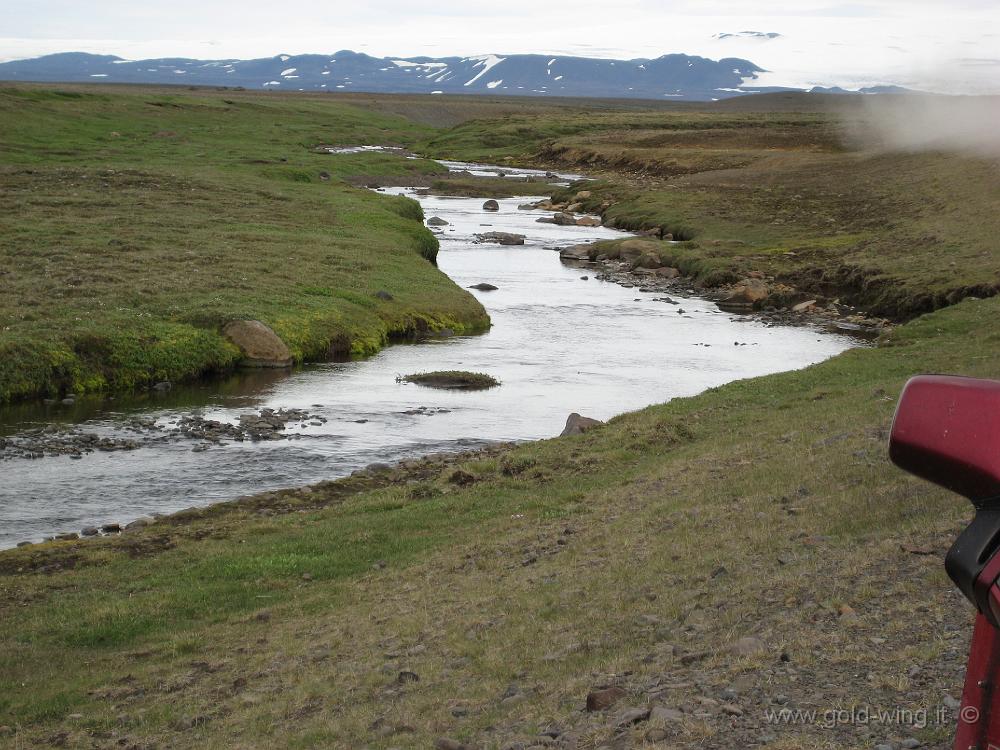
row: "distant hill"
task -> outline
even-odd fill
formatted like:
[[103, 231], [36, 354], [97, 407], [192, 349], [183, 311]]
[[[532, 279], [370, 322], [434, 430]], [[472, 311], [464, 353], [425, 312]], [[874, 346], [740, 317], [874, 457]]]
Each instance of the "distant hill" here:
[[167, 58], [134, 61], [112, 56], [77, 53], [63, 53], [0, 64], [0, 80], [55, 82], [102, 82], [223, 86], [290, 91], [357, 91], [387, 93], [493, 94], [542, 96], [603, 97], [701, 101], [722, 99], [750, 92], [740, 90], [742, 84], [753, 81], [764, 70], [748, 60], [736, 58], [713, 59], [674, 53], [653, 59], [616, 60], [529, 54], [503, 56], [379, 58], [347, 50], [328, 55], [286, 55], [248, 60], [206, 60]]

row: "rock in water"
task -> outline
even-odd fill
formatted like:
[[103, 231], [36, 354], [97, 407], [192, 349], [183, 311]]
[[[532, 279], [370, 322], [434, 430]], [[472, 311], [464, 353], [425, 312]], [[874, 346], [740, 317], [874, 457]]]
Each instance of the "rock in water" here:
[[560, 212], [555, 214], [551, 217], [542, 217], [536, 220], [539, 223], [549, 223], [564, 226], [574, 226], [578, 223], [576, 218], [572, 213]]
[[493, 291], [499, 289], [496, 286], [488, 283], [483, 282], [471, 286], [468, 288], [475, 289], [481, 291]]
[[593, 249], [590, 244], [580, 244], [560, 249], [559, 253], [561, 258], [572, 260], [590, 260]]
[[584, 417], [577, 413], [571, 413], [567, 419], [564, 430], [560, 433], [560, 437], [564, 436], [581, 434], [593, 428], [604, 424], [603, 422], [590, 418]]
[[427, 219], [427, 226], [448, 226], [449, 222], [439, 217], [435, 216]]
[[525, 240], [525, 235], [493, 231], [495, 232], [477, 233], [475, 236], [479, 242], [495, 242], [502, 245], [523, 245]]
[[292, 354], [286, 345], [271, 328], [259, 321], [251, 320], [232, 321], [223, 328], [222, 334], [242, 351], [243, 355], [240, 365], [246, 367], [277, 368], [290, 367], [293, 363]]
[[491, 199], [484, 202], [483, 206], [483, 210], [488, 211], [499, 211], [499, 203], [495, 200]]

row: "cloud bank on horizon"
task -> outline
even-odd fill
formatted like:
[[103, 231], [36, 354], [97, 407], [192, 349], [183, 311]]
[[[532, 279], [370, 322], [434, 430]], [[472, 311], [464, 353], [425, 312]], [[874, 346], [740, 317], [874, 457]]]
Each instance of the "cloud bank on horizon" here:
[[807, 87], [818, 85], [851, 88], [884, 84], [958, 93], [1000, 93], [1000, 15], [993, 0], [880, 0], [846, 3], [802, 0], [793, 7], [748, 0], [621, 0], [613, 7], [596, 0], [577, 0], [569, 13], [564, 6], [546, 6], [533, 0], [508, 0], [504, 3], [442, 0], [432, 5], [394, 0], [374, 0], [366, 5], [326, 0], [302, 0], [290, 6], [246, 0], [242, 2], [190, 0], [137, 4], [130, 0], [102, 0], [99, 7], [70, 0], [38, 0], [6, 9], [0, 61], [70, 51], [113, 54], [132, 59], [159, 57], [246, 58], [352, 49], [379, 56], [429, 56], [532, 53], [621, 58], [651, 57], [678, 52], [714, 58], [741, 56], [768, 70], [755, 85]]

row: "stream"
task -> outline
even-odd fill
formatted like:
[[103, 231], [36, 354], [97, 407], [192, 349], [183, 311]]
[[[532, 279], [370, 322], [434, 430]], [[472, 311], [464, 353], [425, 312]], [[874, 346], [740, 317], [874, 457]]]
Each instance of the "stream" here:
[[[712, 301], [671, 292], [675, 305], [661, 300], [665, 296], [594, 279], [595, 270], [564, 265], [552, 248], [627, 235], [616, 230], [536, 223], [547, 212], [518, 210], [528, 197], [499, 200], [499, 212], [483, 212], [483, 199], [433, 196], [407, 188], [382, 188], [383, 193], [403, 193], [419, 200], [428, 218], [438, 216], [449, 223], [440, 230], [439, 268], [463, 288], [486, 281], [498, 290], [475, 292], [494, 321], [489, 333], [390, 346], [367, 360], [311, 364], [289, 372], [241, 372], [223, 379], [130, 396], [80, 398], [76, 404], [24, 404], [0, 409], [0, 437], [48, 425], [69, 425], [114, 440], [138, 434], [137, 419], [164, 428], [159, 439], [135, 450], [87, 453], [76, 459], [67, 456], [0, 459], [0, 548], [110, 522], [126, 523], [143, 515], [172, 512], [258, 492], [337, 478], [374, 462], [388, 463], [433, 452], [462, 450], [500, 441], [521, 441], [557, 436], [571, 411], [600, 420], [738, 379], [808, 366], [858, 344], [856, 339], [807, 327], [783, 327], [720, 311]], [[208, 448], [190, 440], [167, 439], [167, 429], [192, 414], [234, 424], [242, 414], [266, 409], [301, 409], [309, 415], [288, 423], [289, 440], [230, 442]], [[493, 374], [503, 385], [486, 391], [445, 391], [395, 381], [398, 375], [432, 370], [471, 370]], [[476, 243], [473, 234], [493, 230], [527, 235], [523, 247]], [[495, 175], [492, 166], [447, 163], [448, 168]], [[503, 168], [508, 177], [545, 173]]]

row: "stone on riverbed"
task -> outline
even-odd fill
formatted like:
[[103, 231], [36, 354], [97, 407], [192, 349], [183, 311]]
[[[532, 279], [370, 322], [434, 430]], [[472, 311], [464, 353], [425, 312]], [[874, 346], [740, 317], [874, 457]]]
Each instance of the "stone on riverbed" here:
[[564, 212], [559, 212], [550, 217], [542, 217], [536, 220], [539, 223], [548, 223], [563, 226], [572, 226], [577, 224], [577, 219], [573, 214]]
[[490, 243], [494, 242], [503, 245], [523, 245], [525, 240], [525, 235], [493, 231], [495, 232], [479, 233], [474, 235], [479, 242], [484, 243]]
[[472, 285], [468, 288], [475, 289], [481, 291], [493, 291], [499, 289], [494, 285], [488, 283], [482, 282], [477, 284]]
[[435, 216], [430, 218], [426, 222], [428, 226], [448, 226], [449, 222], [439, 217]]
[[560, 258], [571, 260], [590, 260], [590, 256], [593, 249], [590, 244], [580, 244], [560, 249]]
[[482, 207], [484, 211], [493, 211], [491, 212], [499, 211], [499, 203], [495, 200], [491, 199], [486, 201], [485, 201]]
[[287, 346], [270, 327], [259, 321], [253, 320], [232, 321], [224, 326], [222, 334], [242, 351], [243, 355], [240, 365], [245, 367], [268, 368], [283, 368], [293, 365], [293, 357]]

